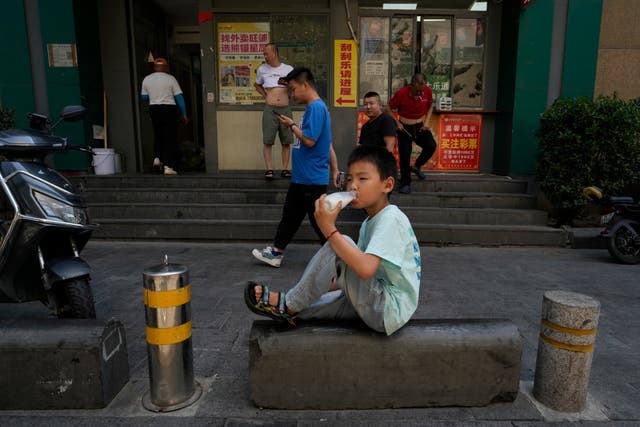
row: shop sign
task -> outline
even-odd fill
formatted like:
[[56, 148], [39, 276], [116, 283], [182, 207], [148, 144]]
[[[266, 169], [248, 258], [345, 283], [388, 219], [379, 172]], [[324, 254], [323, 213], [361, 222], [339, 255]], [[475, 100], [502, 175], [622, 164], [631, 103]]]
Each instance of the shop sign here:
[[468, 114], [441, 114], [439, 119], [438, 146], [437, 150], [438, 156], [437, 165], [436, 169], [441, 170], [475, 171], [479, 171], [480, 165], [480, 156], [482, 121], [482, 116], [478, 114], [466, 115]]
[[357, 103], [357, 78], [358, 74], [357, 63], [358, 56], [357, 51], [357, 46], [354, 40], [334, 40], [334, 107], [356, 107]]
[[76, 46], [75, 44], [47, 44], [47, 48], [49, 64], [49, 67], [55, 68], [60, 67], [77, 67], [78, 65], [77, 61]]
[[270, 28], [270, 23], [218, 23], [218, 62], [220, 95], [219, 102], [229, 104], [251, 104], [264, 102], [263, 98], [254, 88], [257, 68], [264, 62], [263, 48], [265, 44], [269, 42]]

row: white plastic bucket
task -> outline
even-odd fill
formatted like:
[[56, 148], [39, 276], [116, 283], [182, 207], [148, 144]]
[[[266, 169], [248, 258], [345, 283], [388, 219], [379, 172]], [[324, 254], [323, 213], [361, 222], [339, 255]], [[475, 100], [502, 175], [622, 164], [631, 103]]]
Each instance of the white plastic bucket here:
[[107, 175], [115, 173], [115, 153], [113, 149], [109, 148], [93, 148], [94, 153], [93, 162], [94, 171], [96, 175]]

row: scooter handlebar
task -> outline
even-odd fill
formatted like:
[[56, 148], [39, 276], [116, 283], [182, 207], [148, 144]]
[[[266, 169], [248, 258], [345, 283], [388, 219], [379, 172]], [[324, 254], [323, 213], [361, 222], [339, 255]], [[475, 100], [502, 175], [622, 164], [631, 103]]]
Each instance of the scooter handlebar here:
[[92, 147], [88, 145], [73, 145], [69, 144], [67, 147], [68, 149], [73, 150], [89, 153], [93, 155], [94, 154], [93, 147]]

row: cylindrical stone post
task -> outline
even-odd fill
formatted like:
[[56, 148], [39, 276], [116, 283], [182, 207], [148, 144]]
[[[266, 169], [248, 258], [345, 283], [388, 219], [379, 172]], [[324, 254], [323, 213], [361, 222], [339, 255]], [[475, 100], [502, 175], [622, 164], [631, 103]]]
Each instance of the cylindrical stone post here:
[[541, 319], [541, 330], [539, 339], [533, 395], [541, 403], [554, 410], [564, 412], [580, 412], [586, 407], [587, 392], [600, 309], [600, 303], [592, 297], [582, 294], [557, 290], [544, 292]]

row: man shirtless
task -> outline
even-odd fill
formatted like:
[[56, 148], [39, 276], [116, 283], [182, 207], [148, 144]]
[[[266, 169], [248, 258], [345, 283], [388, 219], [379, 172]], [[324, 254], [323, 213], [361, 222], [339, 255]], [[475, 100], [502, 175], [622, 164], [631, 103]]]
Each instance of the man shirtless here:
[[287, 86], [278, 83], [279, 79], [283, 78], [294, 69], [289, 65], [282, 63], [279, 58], [278, 49], [275, 43], [269, 43], [264, 46], [263, 52], [266, 63], [261, 65], [257, 70], [255, 89], [265, 98], [265, 105], [262, 122], [263, 138], [263, 154], [266, 168], [265, 179], [271, 181], [274, 177], [272, 158], [272, 148], [275, 142], [276, 134], [279, 134], [282, 150], [282, 177], [287, 178], [292, 177], [289, 169], [290, 149], [293, 140], [292, 131], [278, 120], [278, 114], [292, 118], [291, 108], [289, 104], [289, 95]]

